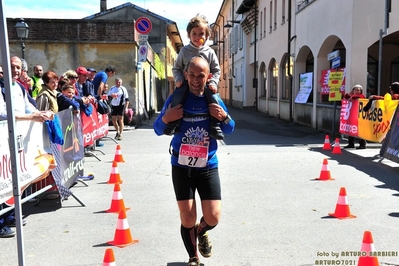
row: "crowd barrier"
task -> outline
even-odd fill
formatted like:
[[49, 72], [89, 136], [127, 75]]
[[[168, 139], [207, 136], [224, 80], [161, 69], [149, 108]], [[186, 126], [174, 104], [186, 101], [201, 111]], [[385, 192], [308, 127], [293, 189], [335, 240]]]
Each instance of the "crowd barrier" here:
[[[63, 144], [50, 142], [55, 138], [50, 138], [46, 124], [27, 121], [16, 121], [15, 125], [15, 135], [23, 142], [23, 148], [18, 152], [18, 156], [20, 164], [18, 167], [19, 171], [18, 179], [21, 192], [30, 186], [31, 190], [29, 194], [34, 193], [33, 196], [37, 195], [46, 191], [52, 187], [56, 186], [62, 199], [65, 199], [72, 195], [76, 199], [84, 206], [84, 205], [69, 189], [84, 172], [84, 159], [85, 147], [92, 145], [98, 139], [107, 136], [108, 132], [108, 115], [102, 115], [95, 111], [90, 117], [82, 112], [79, 114], [75, 114], [69, 109], [54, 114], [58, 117], [60, 133], [62, 131]], [[0, 138], [0, 203], [4, 203], [12, 207], [14, 203], [10, 154], [9, 145], [8, 138]], [[0, 121], [0, 134], [3, 136], [8, 136], [8, 130], [7, 121]], [[48, 182], [50, 173], [54, 182]], [[0, 214], [4, 212], [0, 210]], [[43, 186], [43, 181], [46, 181]]]
[[[392, 100], [392, 99], [390, 94], [386, 94], [383, 100], [373, 100], [370, 110], [364, 111], [365, 106], [369, 103], [369, 99], [347, 100], [342, 100], [339, 131], [342, 134], [367, 140], [373, 142], [384, 142], [387, 146], [383, 155], [383, 157], [391, 160], [395, 162], [399, 162], [399, 113], [398, 108], [399, 100]], [[391, 130], [389, 135], [386, 134]]]

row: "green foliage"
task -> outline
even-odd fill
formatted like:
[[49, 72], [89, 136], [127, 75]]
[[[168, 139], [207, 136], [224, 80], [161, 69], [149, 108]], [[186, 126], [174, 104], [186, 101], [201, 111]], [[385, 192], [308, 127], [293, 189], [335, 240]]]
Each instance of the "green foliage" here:
[[155, 54], [154, 62], [155, 66], [155, 69], [158, 75], [158, 78], [161, 79], [165, 79], [165, 63], [161, 59], [158, 54]]

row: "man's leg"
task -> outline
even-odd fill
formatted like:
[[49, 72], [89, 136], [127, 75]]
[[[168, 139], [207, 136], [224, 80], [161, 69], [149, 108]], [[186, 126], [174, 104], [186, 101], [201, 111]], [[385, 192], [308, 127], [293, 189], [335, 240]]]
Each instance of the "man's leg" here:
[[189, 265], [199, 265], [199, 261], [197, 251], [197, 237], [195, 229], [195, 225], [197, 218], [196, 204], [195, 197], [195, 190], [194, 179], [191, 175], [191, 169], [188, 169], [175, 166], [172, 166], [172, 177], [175, 194], [179, 210], [181, 223], [181, 236], [189, 257], [190, 262], [194, 262]]
[[212, 254], [212, 245], [207, 232], [212, 229], [216, 227], [220, 220], [221, 202], [220, 200], [202, 200], [202, 206], [203, 216], [200, 221], [200, 222], [196, 227], [197, 234], [198, 240], [198, 248], [200, 252], [203, 257], [210, 257]]
[[181, 234], [183, 242], [188, 253], [190, 258], [194, 257], [198, 258], [197, 249], [197, 234], [195, 229], [196, 217], [196, 205], [195, 200], [184, 200], [182, 201], [178, 201], [178, 205], [180, 214], [181, 224]]
[[116, 115], [112, 115], [112, 123], [116, 131], [116, 134], [115, 139], [118, 139], [119, 135], [119, 127], [117, 121], [117, 117]]
[[122, 140], [122, 135], [124, 127], [123, 116], [122, 114], [122, 116], [118, 116], [117, 119], [117, 121], [119, 125], [119, 138], [117, 139]]

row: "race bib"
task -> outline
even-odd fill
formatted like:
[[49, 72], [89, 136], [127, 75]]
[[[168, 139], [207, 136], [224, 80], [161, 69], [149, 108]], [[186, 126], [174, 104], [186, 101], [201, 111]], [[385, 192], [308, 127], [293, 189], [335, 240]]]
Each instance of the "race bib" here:
[[182, 144], [180, 147], [178, 159], [178, 163], [182, 165], [185, 165], [191, 167], [197, 167], [199, 168], [206, 167], [208, 159], [208, 147], [206, 146], [192, 145], [186, 144]]

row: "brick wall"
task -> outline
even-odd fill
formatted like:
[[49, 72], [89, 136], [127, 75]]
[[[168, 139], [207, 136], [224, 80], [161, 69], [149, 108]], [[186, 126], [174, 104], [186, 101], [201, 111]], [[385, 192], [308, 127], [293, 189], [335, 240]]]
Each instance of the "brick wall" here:
[[[32, 41], [59, 42], [90, 42], [88, 43], [103, 42], [130, 43], [134, 42], [134, 22], [117, 22], [97, 20], [94, 21], [82, 20], [50, 19], [30, 19], [28, 18], [23, 20], [29, 25], [29, 34], [28, 39]], [[7, 18], [8, 36], [10, 41], [14, 41], [18, 40], [17, 34], [14, 27], [19, 19], [11, 19]]]

